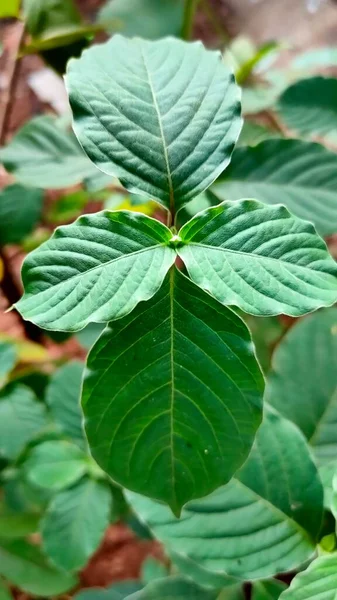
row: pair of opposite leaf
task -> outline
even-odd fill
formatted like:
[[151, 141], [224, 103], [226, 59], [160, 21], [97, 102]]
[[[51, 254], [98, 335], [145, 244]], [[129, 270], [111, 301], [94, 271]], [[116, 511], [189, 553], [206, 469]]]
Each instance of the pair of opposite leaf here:
[[[116, 481], [131, 489], [168, 503], [177, 515], [188, 500], [207, 494], [228, 481], [247, 457], [262, 417], [263, 378], [256, 360], [247, 328], [227, 305], [234, 305], [247, 312], [262, 316], [284, 313], [295, 317], [337, 301], [337, 267], [312, 225], [295, 217], [282, 205], [267, 206], [253, 199], [223, 203], [199, 213], [174, 234], [168, 227], [146, 216], [125, 211], [105, 212], [80, 217], [74, 224], [56, 229], [51, 239], [26, 258], [22, 273], [26, 293], [16, 306], [24, 317], [47, 329], [77, 331], [93, 321], [110, 323], [89, 355], [82, 400], [88, 439], [94, 458]], [[115, 36], [108, 42], [85, 51], [81, 59], [69, 62], [67, 82], [76, 135], [91, 160], [105, 173], [117, 177], [128, 190], [154, 198], [174, 215], [183, 205], [207, 188], [228, 164], [241, 128], [239, 89], [217, 52], [206, 51], [200, 42], [190, 44], [174, 39], [149, 42]], [[178, 255], [187, 269], [188, 278], [173, 266]]]

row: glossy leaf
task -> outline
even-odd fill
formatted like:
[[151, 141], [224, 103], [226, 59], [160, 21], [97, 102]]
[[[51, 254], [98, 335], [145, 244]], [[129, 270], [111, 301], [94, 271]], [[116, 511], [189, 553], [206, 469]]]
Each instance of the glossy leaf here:
[[86, 478], [74, 486], [56, 495], [49, 506], [42, 520], [41, 526], [43, 545], [46, 554], [58, 568], [68, 571], [78, 570], [85, 565], [90, 557], [98, 547], [109, 523], [111, 504], [111, 491], [106, 483]]
[[30, 483], [43, 488], [53, 490], [61, 490], [74, 483], [81, 478], [88, 468], [86, 455], [74, 445], [68, 442], [57, 440], [55, 441], [46, 441], [34, 447], [24, 465], [26, 477]]
[[17, 361], [17, 353], [15, 347], [11, 344], [7, 342], [0, 342], [0, 388], [7, 380], [8, 376], [14, 367]]
[[0, 574], [7, 578], [13, 584], [29, 594], [46, 597], [54, 597], [64, 593], [73, 588], [79, 583], [76, 576], [66, 572], [57, 570], [49, 564], [37, 546], [31, 545], [22, 540], [17, 540], [10, 542], [1, 542], [0, 547]]
[[82, 413], [80, 407], [80, 397], [83, 368], [83, 363], [73, 361], [67, 364], [58, 369], [52, 376], [46, 394], [46, 402], [56, 422], [60, 425], [63, 432], [76, 443], [83, 445], [84, 439], [82, 424]]
[[335, 600], [336, 596], [337, 582], [337, 554], [333, 554], [320, 557], [313, 561], [306, 570], [299, 573], [292, 581], [289, 588], [282, 593], [279, 600], [310, 600], [319, 598], [322, 600]]
[[177, 520], [165, 506], [128, 491], [127, 497], [136, 512], [150, 527], [157, 538], [163, 542], [168, 553], [172, 551], [189, 559], [219, 577], [222, 573], [225, 583], [228, 575], [244, 579], [259, 579], [273, 576], [277, 573], [292, 570], [311, 557], [315, 549], [315, 540], [320, 530], [322, 514], [322, 489], [315, 466], [302, 435], [292, 423], [268, 410], [263, 424], [258, 432], [253, 449], [247, 461], [230, 482], [206, 498], [191, 502], [182, 512], [181, 520]]
[[287, 127], [292, 131], [305, 136], [324, 136], [332, 133], [337, 134], [337, 78], [326, 78], [318, 76], [306, 79], [296, 82], [285, 90], [281, 96], [278, 103], [278, 110], [281, 117]]
[[96, 214], [81, 216], [74, 224], [57, 228], [50, 240], [43, 244], [25, 259], [22, 271], [22, 277], [25, 288], [25, 294], [15, 306], [26, 320], [30, 320], [47, 329], [66, 331], [78, 331], [90, 322], [101, 322], [117, 319], [131, 312], [138, 302], [151, 298], [159, 288], [169, 268], [175, 260], [175, 251], [167, 245], [172, 236], [170, 230], [158, 221], [140, 214], [126, 211], [111, 212], [104, 211]]
[[108, 0], [101, 9], [98, 14], [98, 22], [113, 32], [117, 30], [124, 35], [129, 37], [136, 36], [140, 36], [146, 39], [156, 39], [170, 35], [179, 35], [182, 24], [184, 3], [179, 0], [161, 0], [159, 4], [156, 0]]
[[280, 595], [287, 587], [285, 583], [276, 579], [274, 580], [258, 581], [253, 584], [251, 600], [278, 600]]
[[296, 316], [312, 311], [322, 306], [328, 306], [337, 301], [337, 265], [328, 253], [325, 243], [317, 234], [312, 224], [294, 217], [283, 205], [267, 206], [255, 200], [242, 200], [237, 202], [226, 202], [201, 212], [183, 226], [179, 233], [183, 245], [178, 248], [178, 253], [184, 262], [190, 277], [199, 286], [211, 294], [220, 302], [227, 305], [234, 305], [248, 313], [260, 316], [274, 315], [280, 313]]
[[40, 217], [42, 209], [43, 197], [42, 193], [39, 189], [27, 188], [17, 184], [13, 184], [3, 189], [0, 193], [0, 246], [7, 244], [18, 243], [33, 230]]
[[200, 42], [189, 44], [172, 38], [150, 43], [139, 38], [130, 40], [116, 34], [112, 39], [83, 53], [81, 59], [70, 61], [66, 81], [74, 117], [74, 130], [82, 146], [96, 166], [109, 175], [118, 177], [123, 185], [132, 192], [143, 194], [159, 201], [167, 208], [180, 207], [208, 187], [227, 165], [241, 128], [239, 92], [232, 74], [223, 63], [218, 52], [206, 51]]
[[0, 160], [8, 172], [12, 173], [19, 182], [28, 185], [44, 188], [62, 188], [78, 184], [96, 170], [83, 152], [74, 135], [63, 130], [58, 124], [55, 118], [46, 115], [33, 118], [23, 126], [8, 144], [0, 150]]
[[127, 600], [158, 600], [160, 597], [160, 600], [216, 600], [219, 593], [201, 588], [193, 582], [178, 575], [160, 579], [152, 582], [147, 585], [141, 590], [129, 596]]
[[295, 324], [277, 347], [274, 353], [272, 363], [272, 369], [268, 377], [266, 391], [266, 401], [273, 405], [279, 412], [292, 421], [300, 428], [314, 449], [316, 457], [321, 466], [337, 459], [337, 308], [333, 308], [317, 313]]
[[143, 586], [139, 581], [127, 580], [115, 584], [105, 589], [100, 588], [96, 588], [86, 589], [81, 591], [74, 596], [74, 600], [127, 600], [131, 595], [140, 590]]
[[289, 210], [299, 217], [313, 222], [321, 236], [337, 232], [337, 155], [318, 144], [294, 140], [275, 139], [263, 142], [253, 148], [240, 148], [234, 152], [232, 162], [230, 166], [211, 188], [212, 193], [220, 200], [238, 200], [243, 197], [255, 197], [267, 204], [273, 205], [279, 203], [285, 204]]
[[196, 287], [176, 269], [172, 269], [159, 292], [150, 302], [141, 305], [128, 317], [109, 324], [89, 354], [82, 401], [85, 418], [85, 427], [92, 455], [101, 467], [116, 481], [126, 487], [168, 503], [175, 513], [179, 513], [184, 503], [193, 498], [205, 495], [229, 479], [247, 456], [261, 417], [262, 377], [254, 355], [249, 333], [242, 321], [230, 309], [224, 308]]
[[0, 395], [0, 456], [11, 459], [15, 459], [20, 453], [24, 449], [25, 445], [46, 427], [47, 423], [47, 419], [45, 407], [36, 400], [35, 396], [30, 389], [22, 385], [17, 385], [12, 387], [4, 389]]

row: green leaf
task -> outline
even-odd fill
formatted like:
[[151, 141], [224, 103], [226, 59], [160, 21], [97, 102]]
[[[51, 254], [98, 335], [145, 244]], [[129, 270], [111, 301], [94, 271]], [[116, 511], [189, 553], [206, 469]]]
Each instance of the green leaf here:
[[58, 568], [70, 571], [78, 570], [83, 567], [99, 545], [109, 522], [111, 506], [111, 493], [107, 483], [85, 478], [75, 486], [56, 495], [49, 506], [42, 520], [41, 526], [43, 545], [46, 554]]
[[44, 35], [48, 32], [54, 32], [58, 29], [63, 28], [67, 25], [79, 25], [81, 21], [81, 16], [74, 3], [73, 0], [23, 0], [23, 11], [27, 28], [32, 36], [38, 38]]
[[84, 52], [80, 60], [70, 60], [66, 81], [74, 117], [74, 130], [82, 146], [96, 166], [109, 175], [118, 177], [123, 185], [132, 192], [143, 194], [159, 201], [167, 208], [178, 208], [207, 188], [228, 164], [241, 128], [239, 89], [235, 83], [233, 75], [224, 64], [219, 53], [205, 50], [200, 42], [188, 43], [173, 38], [152, 42], [115, 35], [105, 44], [97, 45]]
[[0, 395], [0, 455], [10, 459], [15, 459], [21, 452], [29, 441], [35, 437], [47, 424], [46, 408], [36, 400], [35, 396], [30, 389], [22, 385], [17, 385], [4, 389]]
[[18, 17], [19, 12], [20, 8], [20, 0], [2, 0], [0, 8], [0, 18], [14, 17]]
[[[0, 577], [0, 600], [13, 600], [13, 597], [9, 589], [5, 583]], [[1, 13], [0, 11], [0, 15], [1, 17]]]
[[83, 152], [74, 135], [63, 130], [58, 124], [54, 117], [45, 115], [34, 118], [23, 126], [8, 144], [0, 150], [0, 160], [8, 172], [12, 173], [19, 182], [28, 185], [44, 188], [64, 188], [80, 183], [87, 177], [97, 170]]
[[14, 184], [3, 189], [0, 193], [0, 246], [15, 243], [21, 242], [24, 237], [31, 233], [40, 217], [42, 209], [43, 199], [42, 193], [39, 189], [27, 188], [17, 184]]
[[337, 265], [328, 253], [325, 243], [317, 234], [311, 223], [301, 220], [294, 216], [282, 205], [267, 206], [255, 200], [243, 200], [235, 202], [225, 202], [202, 212], [185, 224], [179, 233], [183, 245], [176, 250], [182, 259], [192, 280], [223, 304], [237, 306], [246, 312], [260, 316], [283, 314], [297, 316], [334, 303], [337, 299]]
[[255, 358], [249, 333], [244, 324], [230, 309], [221, 306], [173, 268], [158, 293], [150, 302], [141, 305], [128, 317], [109, 324], [89, 354], [82, 401], [87, 435], [92, 455], [101, 467], [118, 483], [128, 488], [168, 503], [177, 515], [187, 500], [205, 495], [229, 479], [247, 456], [261, 417], [262, 376]]
[[234, 152], [232, 161], [230, 166], [211, 188], [211, 192], [221, 201], [226, 199], [237, 200], [245, 196], [256, 197], [267, 204], [273, 205], [281, 202], [298, 217], [312, 221], [320, 234], [325, 236], [337, 232], [337, 200], [336, 196], [337, 178], [337, 155], [318, 144], [300, 141], [276, 139], [262, 142], [254, 148], [240, 148]]
[[57, 228], [51, 238], [28, 256], [23, 263], [22, 277], [26, 292], [15, 306], [26, 320], [30, 320], [46, 329], [76, 331], [83, 328], [90, 322], [101, 322], [117, 319], [131, 312], [139, 302], [151, 298], [159, 288], [169, 268], [173, 264], [176, 255], [174, 249], [167, 247], [172, 235], [166, 226], [149, 217], [129, 211], [103, 211], [95, 214], [82, 216], [71, 225]]
[[292, 131], [304, 136], [324, 136], [332, 133], [337, 135], [337, 79], [318, 76], [302, 80], [295, 83], [286, 89], [279, 99], [277, 109], [286, 126]]
[[99, 588], [86, 589], [81, 591], [74, 596], [74, 600], [124, 600], [128, 599], [130, 595], [142, 589], [142, 585], [139, 581], [127, 580], [115, 584], [105, 589]]
[[35, 514], [13, 513], [5, 513], [0, 515], [0, 539], [18, 539], [23, 538], [30, 534], [38, 532], [39, 516]]
[[281, 581], [275, 580], [259, 581], [254, 583], [252, 589], [252, 593], [251, 600], [277, 600], [282, 592], [287, 588], [286, 584]]
[[84, 349], [89, 350], [96, 341], [102, 332], [105, 327], [105, 324], [95, 323], [90, 323], [86, 327], [77, 333], [76, 337], [79, 342], [84, 348]]
[[316, 539], [321, 527], [323, 494], [317, 471], [302, 435], [291, 422], [268, 410], [263, 424], [258, 431], [255, 443], [247, 461], [231, 481], [206, 498], [192, 502], [184, 509], [180, 520], [176, 519], [165, 506], [128, 491], [127, 497], [134, 509], [149, 526], [157, 538], [164, 543], [166, 551], [182, 555], [219, 577], [223, 575], [225, 583], [228, 575], [245, 579], [255, 579], [271, 577], [277, 573], [295, 569], [314, 553]]
[[155, 558], [151, 556], [145, 559], [141, 567], [141, 578], [145, 585], [156, 579], [164, 577], [168, 574], [168, 567], [164, 564]]
[[37, 546], [33, 546], [22, 540], [8, 542], [1, 542], [0, 549], [0, 573], [13, 584], [22, 590], [30, 594], [47, 597], [54, 597], [66, 592], [74, 587], [78, 584], [78, 580], [76, 576], [62, 571], [58, 571], [53, 567], [47, 563], [45, 558]]
[[98, 23], [106, 27], [109, 31], [113, 32], [117, 29], [127, 37], [139, 36], [146, 39], [156, 39], [170, 35], [178, 35], [182, 26], [184, 2], [180, 0], [161, 0], [159, 4], [157, 0], [108, 0], [99, 12], [97, 19]]
[[161, 579], [151, 582], [140, 591], [127, 597], [130, 600], [158, 600], [160, 597], [160, 600], [216, 600], [218, 593], [213, 591], [204, 589], [192, 582], [178, 575]]
[[48, 221], [55, 224], [61, 224], [78, 217], [81, 213], [91, 198], [88, 192], [84, 190], [78, 190], [78, 191], [65, 195], [52, 204], [47, 215]]
[[84, 475], [88, 467], [86, 455], [76, 446], [68, 442], [58, 440], [56, 441], [46, 441], [34, 447], [24, 465], [26, 477], [31, 484], [47, 489], [56, 491], [61, 490], [74, 483]]
[[17, 352], [15, 347], [13, 344], [6, 342], [0, 342], [0, 388], [7, 380], [8, 376], [14, 367], [17, 361]]
[[337, 582], [337, 554], [333, 554], [320, 557], [313, 561], [306, 570], [299, 573], [292, 581], [289, 588], [280, 595], [280, 600], [311, 600], [320, 598], [322, 600], [335, 600], [336, 596]]
[[311, 49], [299, 54], [296, 54], [291, 64], [293, 68], [306, 70], [311, 69], [318, 69], [337, 66], [337, 48], [333, 46], [325, 46], [327, 47], [322, 47]]
[[336, 426], [337, 418], [337, 308], [332, 308], [319, 312], [295, 324], [281, 341], [274, 353], [272, 363], [272, 369], [268, 376], [265, 399], [271, 404], [283, 415], [295, 423], [302, 431], [314, 449], [315, 455], [320, 465], [326, 465], [332, 460], [336, 460], [337, 469], [337, 430]]
[[82, 424], [82, 413], [80, 407], [80, 397], [83, 368], [83, 363], [73, 361], [67, 364], [58, 369], [51, 377], [50, 382], [46, 394], [46, 402], [56, 422], [60, 425], [63, 432], [77, 444], [83, 445], [84, 440], [84, 436]]
[[[238, 142], [237, 146], [255, 146], [261, 142], [267, 139], [275, 137], [280, 137], [280, 134], [264, 126], [255, 123], [251, 121], [245, 120], [241, 132]], [[233, 159], [237, 158], [236, 157], [236, 152], [233, 153]], [[224, 180], [222, 176], [221, 181]], [[213, 185], [217, 185], [216, 183]]]

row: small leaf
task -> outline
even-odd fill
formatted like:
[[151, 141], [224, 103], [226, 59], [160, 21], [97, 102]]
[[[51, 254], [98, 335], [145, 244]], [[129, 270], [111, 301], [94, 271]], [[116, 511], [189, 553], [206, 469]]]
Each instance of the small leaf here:
[[3, 189], [0, 193], [0, 246], [21, 242], [24, 237], [31, 233], [40, 217], [42, 209], [43, 197], [41, 190], [30, 188], [26, 188], [18, 184], [14, 184]]
[[47, 424], [47, 418], [45, 406], [38, 402], [30, 389], [22, 385], [18, 385], [3, 389], [0, 395], [0, 455], [10, 459], [15, 459], [25, 447], [27, 443], [45, 428]]
[[311, 600], [320, 598], [323, 600], [335, 600], [336, 596], [337, 582], [337, 554], [333, 554], [320, 557], [313, 561], [305, 571], [298, 573], [291, 583], [289, 588], [280, 595], [280, 600]]
[[74, 117], [74, 130], [80, 142], [90, 158], [103, 172], [118, 178], [125, 187], [132, 192], [143, 194], [159, 201], [167, 208], [179, 208], [209, 186], [227, 165], [241, 128], [239, 89], [235, 83], [233, 75], [222, 62], [220, 53], [206, 50], [200, 42], [189, 43], [170, 38], [151, 43], [137, 38], [131, 40], [115, 34], [107, 43], [95, 46], [84, 52], [80, 60], [70, 60], [66, 82]]
[[125, 211], [114, 212], [104, 211], [99, 213], [80, 217], [74, 224], [57, 228], [51, 238], [26, 258], [23, 265], [22, 277], [25, 288], [25, 294], [15, 306], [26, 320], [30, 320], [47, 329], [66, 331], [78, 331], [90, 322], [101, 322], [117, 319], [131, 312], [138, 302], [151, 298], [161, 285], [166, 273], [175, 260], [175, 251], [167, 246], [172, 234], [166, 226], [151, 218], [141, 214]]
[[42, 531], [43, 546], [46, 554], [58, 568], [68, 571], [78, 570], [83, 567], [99, 545], [109, 522], [111, 506], [111, 493], [107, 483], [85, 478], [75, 486], [60, 493], [54, 497], [45, 514], [41, 523]]
[[251, 600], [277, 600], [282, 592], [287, 588], [286, 584], [281, 581], [277, 580], [269, 580], [265, 581], [258, 581], [253, 584]]
[[127, 580], [115, 584], [105, 589], [99, 588], [94, 588], [82, 590], [74, 596], [74, 600], [127, 600], [130, 596], [132, 594], [142, 589], [142, 585], [139, 581]]
[[282, 205], [267, 206], [255, 200], [243, 200], [236, 202], [226, 202], [201, 212], [183, 226], [179, 233], [183, 244], [177, 251], [184, 262], [192, 280], [223, 304], [237, 306], [246, 312], [260, 316], [283, 314], [298, 316], [314, 310], [322, 306], [328, 306], [337, 301], [337, 265], [328, 253], [326, 245], [309, 222], [303, 221], [294, 216]]
[[24, 465], [25, 473], [28, 480], [31, 484], [47, 489], [54, 490], [61, 490], [74, 483], [84, 475], [88, 468], [87, 459], [86, 455], [76, 446], [68, 442], [58, 440], [43, 442], [32, 449], [29, 456]]
[[56, 421], [61, 427], [64, 433], [70, 437], [77, 444], [83, 445], [84, 439], [82, 424], [82, 413], [80, 407], [80, 397], [83, 368], [83, 363], [73, 361], [67, 364], [57, 370], [52, 376], [46, 394], [46, 402], [49, 407], [52, 414]]
[[127, 600], [160, 600], [186, 600], [216, 600], [219, 592], [204, 589], [189, 580], [178, 575], [160, 579], [152, 582], [151, 582], [140, 591], [133, 594], [127, 597]]
[[326, 236], [337, 231], [337, 155], [318, 144], [295, 140], [276, 139], [263, 142], [253, 148], [240, 148], [234, 152], [231, 164], [222, 176], [212, 185], [211, 192], [220, 200], [238, 200], [244, 196], [255, 197], [269, 205], [274, 205], [281, 202], [298, 217], [312, 221], [320, 234]]
[[7, 380], [8, 376], [14, 367], [17, 361], [17, 353], [15, 347], [11, 344], [7, 342], [0, 342], [0, 388]]
[[39, 527], [39, 515], [34, 514], [14, 513], [5, 513], [0, 515], [0, 539], [18, 539], [23, 538], [30, 534], [37, 532]]
[[303, 436], [291, 422], [268, 410], [264, 421], [257, 434], [253, 449], [247, 461], [230, 482], [205, 498], [193, 501], [184, 508], [180, 520], [174, 518], [167, 507], [134, 493], [126, 492], [127, 498], [141, 519], [147, 523], [156, 537], [164, 544], [167, 552], [183, 556], [217, 577], [217, 582], [221, 577], [228, 586], [228, 575], [244, 579], [257, 579], [271, 577], [278, 573], [293, 570], [311, 557], [315, 550], [315, 543], [321, 527], [323, 494], [317, 471]]
[[284, 91], [279, 100], [277, 108], [281, 117], [288, 128], [293, 131], [305, 136], [322, 136], [334, 134], [336, 137], [337, 131], [337, 79], [318, 76], [298, 81], [293, 84]]
[[89, 354], [83, 389], [83, 407], [87, 437], [93, 457], [103, 469], [117, 482], [126, 487], [168, 503], [177, 514], [184, 503], [193, 498], [205, 495], [229, 479], [247, 456], [261, 417], [262, 376], [255, 358], [249, 333], [244, 324], [230, 309], [221, 306], [173, 268], [156, 296], [149, 302], [141, 305], [128, 317], [109, 324]]
[[101, 9], [98, 14], [97, 22], [106, 27], [109, 31], [113, 32], [117, 29], [127, 37], [140, 36], [145, 39], [156, 39], [170, 35], [179, 35], [182, 24], [184, 3], [180, 0], [161, 0], [159, 4], [157, 0], [108, 0]]
[[0, 549], [0, 573], [13, 584], [29, 594], [47, 597], [54, 597], [64, 593], [73, 588], [78, 584], [77, 576], [57, 570], [48, 564], [45, 558], [37, 546], [33, 546], [22, 540], [18, 540], [10, 542], [1, 542]]
[[77, 184], [97, 170], [83, 152], [74, 135], [63, 130], [58, 124], [56, 118], [46, 115], [36, 117], [25, 124], [7, 145], [0, 150], [0, 160], [8, 172], [12, 173], [19, 182], [28, 185], [44, 188], [63, 188]]

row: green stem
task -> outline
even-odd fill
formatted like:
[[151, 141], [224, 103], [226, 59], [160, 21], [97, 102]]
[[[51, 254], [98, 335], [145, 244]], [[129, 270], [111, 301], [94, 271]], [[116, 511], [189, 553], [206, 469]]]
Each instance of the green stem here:
[[185, 4], [184, 15], [182, 30], [181, 37], [187, 41], [191, 39], [193, 26], [194, 17], [197, 6], [199, 0], [185, 0]]

